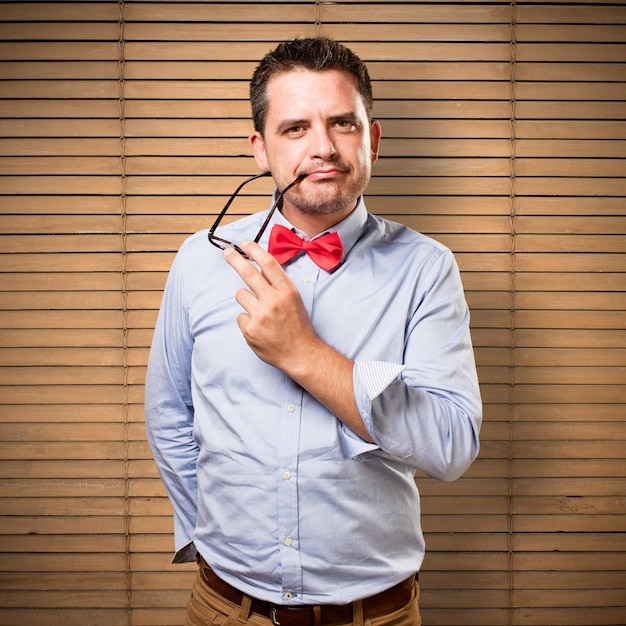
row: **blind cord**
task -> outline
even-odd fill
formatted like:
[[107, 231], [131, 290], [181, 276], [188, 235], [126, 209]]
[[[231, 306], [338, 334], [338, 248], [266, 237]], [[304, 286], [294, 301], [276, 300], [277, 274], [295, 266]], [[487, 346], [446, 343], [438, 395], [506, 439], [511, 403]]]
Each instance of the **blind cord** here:
[[315, 1], [315, 33], [317, 37], [321, 36], [322, 23], [321, 18], [321, 11], [323, 2], [319, 0]]
[[510, 35], [510, 76], [509, 87], [510, 109], [510, 192], [509, 203], [510, 235], [509, 322], [509, 387], [507, 465], [507, 620], [508, 626], [513, 626], [514, 596], [514, 475], [514, 455], [515, 389], [515, 377], [516, 369], [515, 358], [516, 336], [516, 225], [517, 202], [516, 197], [516, 67], [517, 63], [516, 52], [516, 0], [511, 0]]
[[123, 470], [124, 496], [124, 538], [126, 590], [126, 624], [130, 626], [132, 619], [132, 589], [130, 535], [130, 490], [129, 447], [129, 430], [130, 426], [129, 403], [128, 315], [127, 232], [126, 162], [125, 109], [125, 39], [124, 0], [118, 0], [118, 44], [119, 128], [120, 182], [120, 227], [122, 322], [123, 380]]

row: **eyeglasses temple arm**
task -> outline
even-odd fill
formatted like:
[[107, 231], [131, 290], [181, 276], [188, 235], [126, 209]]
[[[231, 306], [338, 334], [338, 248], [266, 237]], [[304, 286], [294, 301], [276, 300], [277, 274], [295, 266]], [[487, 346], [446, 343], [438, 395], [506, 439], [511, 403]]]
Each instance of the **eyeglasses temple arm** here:
[[222, 210], [219, 214], [214, 223], [210, 229], [208, 234], [209, 238], [213, 237], [215, 229], [218, 227], [221, 221], [225, 215], [228, 209], [242, 188], [247, 184], [259, 178], [271, 175], [271, 172], [267, 171], [248, 178], [241, 183], [236, 189]]
[[280, 203], [285, 193], [294, 186], [306, 178], [307, 174], [301, 174], [285, 188], [277, 193], [276, 200], [268, 213], [264, 222], [257, 235], [254, 240], [255, 243], [258, 243], [260, 239], [267, 227], [276, 209]]

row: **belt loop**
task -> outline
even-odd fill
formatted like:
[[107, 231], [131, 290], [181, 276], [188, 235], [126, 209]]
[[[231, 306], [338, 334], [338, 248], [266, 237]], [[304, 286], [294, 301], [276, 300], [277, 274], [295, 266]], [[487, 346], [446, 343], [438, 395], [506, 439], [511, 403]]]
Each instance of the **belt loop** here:
[[353, 602], [353, 622], [354, 626], [364, 626], [364, 615], [363, 604], [362, 600], [358, 600]]
[[251, 610], [252, 600], [250, 596], [244, 594], [242, 600], [240, 607], [239, 615], [236, 621], [243, 623], [247, 623], [250, 615]]
[[321, 606], [316, 604], [313, 608], [313, 618], [314, 616], [313, 626], [321, 626], [322, 622], [321, 610]]

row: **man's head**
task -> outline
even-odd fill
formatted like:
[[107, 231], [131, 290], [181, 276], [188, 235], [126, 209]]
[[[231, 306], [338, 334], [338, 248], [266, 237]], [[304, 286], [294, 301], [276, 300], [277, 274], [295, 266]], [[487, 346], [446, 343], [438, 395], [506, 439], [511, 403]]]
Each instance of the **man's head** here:
[[311, 235], [321, 232], [340, 221], [355, 208], [370, 179], [372, 165], [377, 159], [381, 131], [378, 122], [371, 119], [372, 96], [370, 83], [366, 68], [356, 55], [344, 46], [326, 38], [316, 38], [287, 42], [265, 57], [252, 79], [251, 92], [256, 127], [249, 139], [258, 167], [263, 171], [270, 171], [279, 189], [285, 189], [297, 178], [302, 179], [286, 193], [283, 199], [282, 213], [296, 227]]
[[371, 119], [373, 100], [371, 83], [367, 68], [358, 56], [345, 46], [329, 38], [323, 37], [296, 39], [282, 43], [274, 50], [266, 54], [254, 72], [250, 85], [250, 99], [255, 130], [263, 134], [265, 129], [265, 119], [268, 107], [267, 86], [270, 79], [283, 72], [304, 69], [312, 71], [337, 70], [345, 72], [353, 76], [362, 99], [369, 121]]

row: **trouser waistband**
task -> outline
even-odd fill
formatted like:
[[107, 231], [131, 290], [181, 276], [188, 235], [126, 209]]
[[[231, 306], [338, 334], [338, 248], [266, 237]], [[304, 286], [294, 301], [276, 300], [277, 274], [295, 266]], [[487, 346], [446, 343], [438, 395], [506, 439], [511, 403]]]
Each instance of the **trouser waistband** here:
[[[270, 619], [275, 626], [326, 626], [338, 624], [346, 624], [353, 621], [353, 604], [341, 605], [324, 604], [320, 605], [287, 606], [274, 604], [266, 601], [252, 598], [251, 611]], [[402, 608], [410, 601], [417, 575], [414, 575], [389, 589], [362, 600], [364, 618], [370, 618], [392, 612]], [[240, 606], [245, 595], [240, 591], [217, 576], [203, 558], [199, 554], [198, 561], [202, 580], [214, 591], [230, 602]]]

